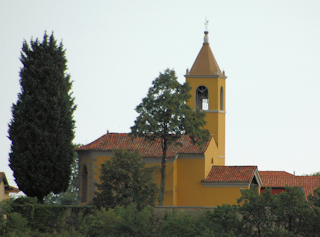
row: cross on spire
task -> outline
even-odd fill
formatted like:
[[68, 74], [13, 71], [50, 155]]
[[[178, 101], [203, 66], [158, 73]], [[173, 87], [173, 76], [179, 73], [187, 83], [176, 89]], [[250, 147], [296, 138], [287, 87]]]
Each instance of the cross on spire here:
[[207, 18], [207, 16], [205, 19], [205, 23], [204, 23], [206, 31], [207, 31], [208, 25], [209, 20], [208, 22]]

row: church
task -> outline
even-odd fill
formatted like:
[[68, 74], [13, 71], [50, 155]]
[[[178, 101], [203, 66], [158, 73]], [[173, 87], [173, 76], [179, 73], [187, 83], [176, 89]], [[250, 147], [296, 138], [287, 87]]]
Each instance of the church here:
[[[186, 135], [181, 137], [180, 142], [183, 146], [169, 146], [167, 154], [166, 182], [164, 198], [164, 206], [215, 206], [225, 204], [236, 204], [242, 190], [252, 187], [256, 187], [260, 190], [262, 183], [257, 166], [225, 166], [225, 135], [226, 97], [226, 77], [225, 72], [221, 71], [209, 45], [208, 31], [205, 31], [203, 45], [190, 71], [186, 71], [185, 80], [191, 84], [191, 97], [187, 104], [194, 109], [200, 109], [206, 112], [206, 127], [210, 132], [211, 136], [208, 142], [201, 147], [192, 144], [191, 139]], [[77, 149], [79, 160], [79, 170], [80, 204], [87, 204], [92, 202], [95, 189], [94, 183], [99, 183], [100, 168], [102, 164], [113, 156], [112, 148], [123, 148], [128, 150], [140, 152], [143, 157], [143, 161], [148, 165], [160, 165], [162, 154], [160, 142], [150, 143], [141, 138], [132, 138], [126, 133], [108, 133], [94, 141]], [[154, 175], [154, 181], [160, 185], [160, 169]]]

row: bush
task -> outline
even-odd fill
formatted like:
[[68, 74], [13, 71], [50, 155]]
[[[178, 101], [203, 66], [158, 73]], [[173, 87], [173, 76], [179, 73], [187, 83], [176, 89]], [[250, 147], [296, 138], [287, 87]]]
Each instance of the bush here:
[[213, 213], [212, 211], [208, 211], [203, 215], [200, 217], [204, 220], [200, 222], [206, 223], [205, 224], [205, 225], [210, 231], [210, 232], [214, 234], [214, 236], [235, 236], [239, 232], [240, 218], [238, 212], [238, 207], [234, 205], [232, 206], [223, 204], [222, 206], [218, 206], [214, 209]]
[[[8, 235], [13, 232], [20, 231], [25, 234], [28, 230], [27, 223], [28, 225], [27, 219], [22, 217], [21, 213], [15, 212], [14, 212], [11, 206], [11, 201], [9, 200], [5, 200], [0, 203], [1, 212], [0, 213], [0, 236]], [[14, 235], [17, 236], [24, 236], [22, 235]]]
[[77, 217], [81, 214], [81, 216], [86, 216], [93, 212], [93, 208], [89, 206], [74, 206], [52, 205], [45, 205], [37, 204], [36, 198], [23, 197], [10, 202], [10, 207], [13, 212], [17, 212], [21, 214], [21, 216], [27, 220], [28, 227], [33, 231], [38, 231], [41, 233], [52, 233], [57, 232], [59, 233], [65, 230], [72, 230], [73, 228], [77, 229], [79, 225]]
[[151, 235], [152, 231], [152, 218], [150, 218], [152, 209], [150, 208], [145, 208], [140, 211], [137, 211], [136, 206], [132, 204], [125, 208], [123, 207], [117, 207], [114, 209], [107, 210], [103, 208], [88, 216], [85, 220], [81, 232], [86, 236], [94, 237], [95, 236], [146, 236]]
[[162, 222], [162, 226], [161, 231], [162, 236], [202, 236], [200, 235], [208, 229], [203, 225], [199, 225], [197, 217], [191, 215], [187, 213], [181, 212], [174, 212], [171, 214], [166, 213], [164, 218]]

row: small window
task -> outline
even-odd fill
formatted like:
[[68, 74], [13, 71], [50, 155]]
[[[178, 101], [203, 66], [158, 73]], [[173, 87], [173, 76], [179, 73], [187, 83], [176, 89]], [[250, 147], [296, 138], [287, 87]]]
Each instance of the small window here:
[[215, 163], [214, 162], [213, 157], [211, 160], [211, 164]]
[[209, 108], [208, 89], [204, 86], [199, 86], [196, 91], [196, 109], [206, 110], [210, 109]]
[[220, 110], [224, 110], [224, 102], [223, 97], [224, 99], [223, 91], [223, 87], [221, 87], [220, 92]]

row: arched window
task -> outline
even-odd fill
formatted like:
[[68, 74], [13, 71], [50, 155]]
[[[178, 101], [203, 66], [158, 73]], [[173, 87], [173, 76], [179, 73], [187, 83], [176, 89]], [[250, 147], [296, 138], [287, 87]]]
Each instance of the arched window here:
[[82, 174], [82, 191], [81, 202], [87, 202], [87, 185], [88, 173], [86, 165], [83, 165]]
[[224, 98], [223, 92], [223, 88], [221, 85], [220, 94], [220, 110], [224, 110], [224, 102], [223, 98]]
[[209, 108], [208, 89], [204, 86], [199, 86], [196, 91], [196, 109], [206, 110], [210, 109]]

